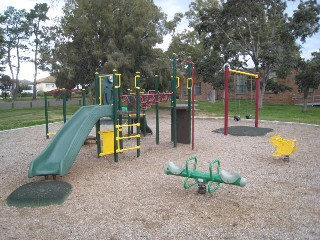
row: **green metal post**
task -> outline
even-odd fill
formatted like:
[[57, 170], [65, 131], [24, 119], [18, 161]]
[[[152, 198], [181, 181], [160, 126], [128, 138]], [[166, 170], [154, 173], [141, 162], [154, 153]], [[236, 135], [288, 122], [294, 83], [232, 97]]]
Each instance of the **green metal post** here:
[[[118, 93], [118, 110], [122, 112], [121, 100], [120, 97], [122, 93], [121, 85], [118, 89], [117, 87]], [[123, 122], [123, 118], [122, 113], [118, 115], [118, 117], [119, 125], [122, 126]], [[123, 137], [123, 133], [122, 129], [123, 131], [122, 127], [120, 132], [119, 130], [119, 137], [121, 138]], [[123, 149], [123, 139], [121, 139], [120, 142], [120, 149]]]
[[[192, 110], [191, 111], [192, 98], [191, 93], [192, 95], [192, 64], [190, 63], [188, 63], [188, 77], [187, 81], [188, 93], [188, 116], [189, 120], [191, 120], [191, 116]], [[189, 138], [188, 141], [189, 144], [191, 141], [191, 124], [190, 124], [189, 124], [187, 129]], [[191, 123], [191, 121], [189, 122]]]
[[[100, 130], [100, 118], [96, 123], [96, 135], [97, 151], [98, 159], [100, 156], [101, 151], [102, 153], [101, 146], [101, 140], [99, 132]], [[98, 104], [99, 102], [100, 89], [99, 78], [99, 73], [96, 72], [95, 75], [95, 104]]]
[[82, 90], [82, 105], [85, 106], [86, 106], [86, 92], [85, 91], [87, 90], [83, 89]]
[[172, 98], [172, 114], [173, 114], [172, 118], [173, 124], [172, 122], [174, 146], [175, 148], [177, 145], [177, 124], [176, 107], [176, 85], [177, 69], [176, 67], [177, 63], [176, 54], [173, 54], [173, 58], [172, 62], [173, 64], [172, 71], [173, 69], [172, 82], [172, 93], [173, 91]]
[[[136, 111], [137, 123], [140, 123], [140, 82], [139, 80], [140, 76], [140, 72], [136, 72], [135, 80], [136, 98]], [[140, 134], [140, 125], [136, 126], [137, 134]], [[140, 155], [140, 148], [138, 148], [137, 151], [137, 157], [141, 156]], [[138, 136], [137, 141], [137, 146], [140, 146], [140, 139]]]
[[118, 155], [117, 151], [118, 147], [117, 134], [118, 128], [117, 130], [116, 124], [117, 126], [117, 119], [118, 101], [118, 88], [117, 90], [118, 82], [118, 77], [116, 74], [116, 70], [113, 70], [113, 116], [114, 134], [114, 161], [117, 162], [118, 162]]
[[48, 118], [48, 96], [47, 92], [44, 93], [45, 103], [45, 115], [46, 131], [46, 137], [48, 140], [49, 136], [48, 134], [49, 134]]
[[62, 93], [63, 103], [63, 114], [64, 124], [66, 121], [66, 92], [64, 88]]
[[155, 105], [156, 109], [156, 143], [158, 146], [159, 142], [159, 105], [158, 100], [159, 100], [158, 96], [159, 92], [159, 77], [157, 74], [155, 77], [155, 85], [156, 101], [156, 107]]

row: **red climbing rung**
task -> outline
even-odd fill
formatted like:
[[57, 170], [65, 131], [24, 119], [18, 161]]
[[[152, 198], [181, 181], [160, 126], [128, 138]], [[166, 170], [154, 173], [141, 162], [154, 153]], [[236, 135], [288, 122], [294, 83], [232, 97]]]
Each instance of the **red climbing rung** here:
[[[160, 93], [156, 94], [154, 90], [152, 90], [145, 94], [140, 94], [140, 104], [143, 110], [145, 110], [150, 107], [151, 107], [151, 105], [156, 103], [158, 98], [158, 103], [162, 102], [166, 102], [170, 101], [170, 98], [172, 94], [172, 92], [166, 93]], [[122, 96], [121, 94], [122, 103], [127, 102], [131, 105], [135, 104], [136, 100], [136, 95], [134, 94], [123, 94]]]

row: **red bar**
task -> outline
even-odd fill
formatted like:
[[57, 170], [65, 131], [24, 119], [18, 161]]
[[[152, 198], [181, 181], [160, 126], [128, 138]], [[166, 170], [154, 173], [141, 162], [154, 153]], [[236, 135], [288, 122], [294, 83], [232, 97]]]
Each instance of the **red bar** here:
[[194, 85], [195, 71], [195, 67], [193, 63], [192, 66], [192, 150], [194, 150], [194, 144], [195, 146], [194, 141], [194, 115], [195, 111], [194, 102]]

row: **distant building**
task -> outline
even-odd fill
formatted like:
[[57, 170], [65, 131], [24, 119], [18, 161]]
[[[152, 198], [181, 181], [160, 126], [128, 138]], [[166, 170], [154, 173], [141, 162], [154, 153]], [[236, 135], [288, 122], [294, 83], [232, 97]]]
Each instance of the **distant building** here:
[[[296, 70], [292, 70], [291, 74], [284, 79], [278, 78], [275, 73], [270, 73], [270, 78], [275, 82], [283, 84], [292, 88], [293, 90], [279, 93], [275, 93], [272, 91], [267, 91], [265, 92], [263, 101], [268, 103], [283, 104], [301, 104], [303, 101], [303, 93], [299, 90], [297, 85], [295, 82]], [[249, 79], [243, 75], [239, 75], [231, 74], [229, 80], [229, 99], [236, 100], [240, 99], [245, 100], [255, 100], [255, 86], [254, 79]], [[208, 83], [204, 82], [200, 79], [195, 79], [194, 86], [194, 94], [195, 100], [209, 100], [213, 101], [219, 99], [224, 99], [224, 90], [213, 90], [212, 85]], [[309, 104], [314, 103], [320, 103], [320, 86], [318, 89], [314, 89], [310, 88], [309, 91], [307, 101]], [[187, 91], [186, 80], [182, 80], [180, 83], [180, 87], [177, 91], [180, 100], [187, 100]]]
[[42, 78], [37, 80], [37, 91], [47, 92], [53, 90], [57, 89], [57, 87], [55, 81], [56, 81], [55, 77], [51, 76], [47, 76], [49, 77]]

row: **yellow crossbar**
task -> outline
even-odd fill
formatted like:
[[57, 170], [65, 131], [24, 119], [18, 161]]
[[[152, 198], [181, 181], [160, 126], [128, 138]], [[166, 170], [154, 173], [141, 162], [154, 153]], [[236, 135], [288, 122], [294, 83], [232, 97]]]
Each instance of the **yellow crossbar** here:
[[230, 72], [236, 73], [249, 76], [256, 78], [259, 78], [259, 75], [258, 74], [254, 74], [240, 71], [236, 70], [229, 69], [229, 73]]
[[[136, 117], [136, 114], [129, 114], [130, 117]], [[147, 114], [143, 113], [145, 114], [141, 113], [140, 112], [140, 116], [145, 116]]]
[[131, 150], [140, 149], [140, 146], [136, 146], [134, 147], [121, 149], [117, 149], [116, 153], [117, 152], [118, 153], [122, 153], [120, 152]]
[[116, 128], [121, 129], [119, 128], [125, 127], [138, 126], [140, 126], [140, 123], [135, 123], [137, 124], [130, 124], [116, 125]]
[[122, 137], [116, 137], [116, 140], [128, 139], [135, 138], [140, 138], [140, 134], [135, 135]]

